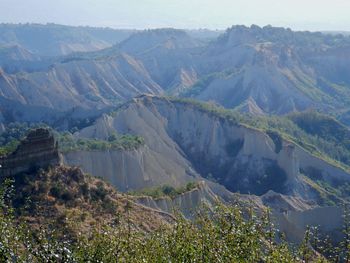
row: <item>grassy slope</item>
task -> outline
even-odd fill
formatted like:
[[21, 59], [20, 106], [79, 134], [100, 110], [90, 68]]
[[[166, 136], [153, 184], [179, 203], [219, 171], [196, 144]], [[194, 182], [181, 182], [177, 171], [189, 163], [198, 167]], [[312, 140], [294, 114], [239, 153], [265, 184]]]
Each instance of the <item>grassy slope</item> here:
[[74, 235], [80, 231], [89, 232], [93, 226], [100, 224], [106, 224], [117, 223], [121, 225], [126, 225], [127, 220], [131, 224], [132, 228], [137, 230], [148, 231], [159, 228], [162, 224], [166, 225], [171, 221], [171, 217], [165, 214], [148, 209], [133, 202], [131, 196], [118, 193], [112, 186], [100, 179], [85, 174], [78, 168], [60, 166], [45, 171], [41, 170], [33, 174], [20, 174], [14, 177], [14, 189], [12, 197], [12, 202], [16, 215], [21, 221], [26, 222], [36, 228], [40, 226], [51, 224], [58, 226], [62, 229], [65, 234]]

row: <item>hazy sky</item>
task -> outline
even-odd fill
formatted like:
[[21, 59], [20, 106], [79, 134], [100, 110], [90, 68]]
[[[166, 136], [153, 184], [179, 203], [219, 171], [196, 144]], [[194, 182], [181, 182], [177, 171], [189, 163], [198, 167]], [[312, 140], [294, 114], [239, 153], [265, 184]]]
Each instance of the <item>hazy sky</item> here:
[[223, 29], [235, 24], [244, 24], [248, 25], [255, 24], [263, 26], [268, 24], [289, 27], [296, 29], [319, 30], [345, 30], [350, 31], [350, 0], [0, 0], [0, 22], [22, 23], [29, 22], [45, 23], [50, 22], [71, 25], [107, 26], [117, 28], [147, 28], [162, 27]]

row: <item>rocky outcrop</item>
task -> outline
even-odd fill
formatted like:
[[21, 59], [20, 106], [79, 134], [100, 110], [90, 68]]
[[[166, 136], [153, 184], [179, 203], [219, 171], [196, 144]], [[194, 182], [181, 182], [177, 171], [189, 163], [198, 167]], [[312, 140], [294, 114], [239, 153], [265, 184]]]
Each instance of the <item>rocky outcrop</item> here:
[[50, 131], [46, 129], [41, 128], [31, 131], [27, 136], [20, 144], [14, 152], [0, 159], [0, 176], [11, 176], [15, 175], [19, 173], [30, 173], [40, 168], [46, 169], [50, 166], [54, 166], [60, 164], [60, 155], [58, 151], [57, 143], [53, 135]]

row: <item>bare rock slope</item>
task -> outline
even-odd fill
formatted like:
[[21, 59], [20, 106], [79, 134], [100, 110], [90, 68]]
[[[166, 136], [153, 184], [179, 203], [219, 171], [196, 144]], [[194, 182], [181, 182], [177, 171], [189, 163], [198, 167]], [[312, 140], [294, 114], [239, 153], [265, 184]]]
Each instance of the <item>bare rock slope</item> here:
[[185, 182], [206, 178], [224, 186], [230, 191], [258, 195], [262, 195], [271, 190], [284, 195], [298, 196], [304, 199], [318, 201], [319, 194], [314, 187], [311, 176], [313, 171], [318, 171], [319, 179], [332, 185], [350, 182], [350, 175], [344, 170], [319, 158], [314, 156], [296, 144], [285, 140], [277, 141], [264, 132], [241, 124], [187, 101], [148, 96], [141, 96], [124, 105], [111, 115], [105, 115], [93, 125], [76, 133], [77, 137], [106, 139], [113, 133], [125, 134], [129, 133], [142, 136], [146, 144], [135, 151], [121, 151], [111, 150], [102, 152], [94, 151], [82, 151], [67, 153], [64, 158], [67, 164], [81, 165], [86, 172], [107, 178], [119, 189], [138, 189], [166, 184], [181, 186]]

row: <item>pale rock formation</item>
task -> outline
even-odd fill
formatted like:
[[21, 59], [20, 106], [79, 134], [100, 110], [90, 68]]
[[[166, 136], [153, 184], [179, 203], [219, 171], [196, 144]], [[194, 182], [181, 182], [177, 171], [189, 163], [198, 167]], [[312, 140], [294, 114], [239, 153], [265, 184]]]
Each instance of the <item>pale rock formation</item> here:
[[[185, 182], [204, 177], [214, 179], [231, 191], [261, 195], [271, 190], [282, 194], [299, 196], [305, 199], [315, 200], [315, 194], [304, 182], [299, 171], [307, 171], [313, 168], [320, 169], [325, 181], [337, 179], [349, 182], [350, 176], [346, 171], [310, 154], [300, 147], [288, 141], [282, 140], [281, 147], [277, 152], [275, 142], [264, 132], [234, 123], [189, 103], [150, 96], [142, 96], [123, 106], [111, 116], [105, 115], [93, 125], [78, 132], [74, 136], [103, 139], [107, 139], [112, 132], [116, 132], [120, 134], [129, 133], [142, 136], [145, 141], [145, 146], [133, 152], [79, 152], [66, 154], [65, 159], [68, 164], [80, 164], [84, 170], [92, 174], [108, 178], [120, 189], [136, 189], [163, 184], [179, 186]], [[124, 176], [133, 177], [126, 185]], [[112, 169], [102, 169], [105, 167], [112, 167]]]

